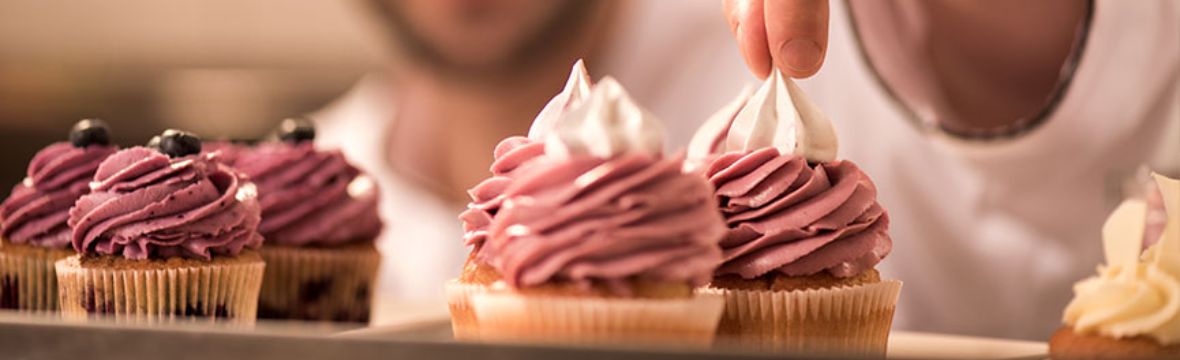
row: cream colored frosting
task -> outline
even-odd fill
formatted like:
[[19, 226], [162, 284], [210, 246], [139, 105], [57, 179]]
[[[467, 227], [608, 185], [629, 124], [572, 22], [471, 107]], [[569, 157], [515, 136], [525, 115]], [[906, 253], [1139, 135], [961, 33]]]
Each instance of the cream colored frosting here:
[[705, 121], [693, 136], [687, 148], [687, 157], [685, 163], [685, 169], [690, 171], [703, 167], [711, 161], [710, 157], [714, 154], [714, 149], [724, 144], [724, 137], [738, 112], [742, 109], [755, 90], [751, 85], [746, 85], [739, 93], [737, 97], [725, 105]]
[[568, 79], [562, 91], [552, 98], [543, 108], [534, 120], [528, 133], [528, 137], [533, 140], [542, 141], [547, 134], [551, 132], [557, 120], [564, 114], [589, 97], [591, 90], [592, 82], [584, 63], [580, 58], [573, 66]]
[[745, 152], [776, 146], [782, 153], [800, 155], [811, 161], [822, 162], [835, 160], [837, 153], [837, 139], [831, 122], [794, 82], [776, 70], [753, 94], [740, 96], [708, 120], [694, 137], [689, 148], [690, 162], [699, 163], [711, 153], [738, 151]]
[[1180, 181], [1154, 174], [1164, 199], [1168, 220], [1158, 242], [1141, 254], [1145, 222], [1148, 211], [1147, 204], [1141, 199], [1130, 199], [1123, 202], [1108, 219], [1103, 228], [1104, 247], [1107, 264], [1098, 268], [1098, 275], [1084, 280], [1074, 285], [1075, 297], [1064, 312], [1064, 322], [1072, 326], [1074, 331], [1085, 334], [1097, 334], [1118, 338], [1138, 336], [1148, 336], [1163, 344], [1180, 343]]
[[651, 114], [636, 104], [618, 82], [610, 77], [606, 77], [592, 88], [589, 98], [562, 116], [554, 124], [552, 132], [546, 136], [545, 150], [547, 155], [561, 158], [576, 154], [605, 158], [610, 158], [626, 152], [645, 152], [655, 154], [661, 153], [663, 149], [663, 128]]

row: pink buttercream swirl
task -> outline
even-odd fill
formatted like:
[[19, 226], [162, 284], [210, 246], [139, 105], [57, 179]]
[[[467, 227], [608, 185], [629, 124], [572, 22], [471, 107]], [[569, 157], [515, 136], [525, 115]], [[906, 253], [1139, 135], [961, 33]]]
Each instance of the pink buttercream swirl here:
[[117, 150], [114, 146], [94, 145], [82, 148], [75, 147], [65, 141], [53, 144], [38, 152], [30, 162], [25, 180], [14, 187], [10, 195], [0, 206], [0, 222], [3, 238], [13, 243], [52, 248], [64, 248], [70, 245], [70, 230], [67, 224], [68, 212], [78, 198], [90, 191], [88, 185], [102, 161]]
[[224, 140], [215, 140], [213, 141], [207, 141], [202, 143], [202, 153], [217, 153], [217, 160], [224, 164], [231, 165], [235, 164], [242, 153], [249, 150], [249, 146]]
[[262, 222], [259, 229], [269, 244], [289, 246], [336, 246], [358, 242], [374, 241], [384, 226], [378, 214], [378, 192], [375, 184], [357, 168], [348, 162], [340, 151], [317, 151], [311, 142], [292, 143], [278, 142], [264, 144], [238, 153], [234, 165], [257, 184], [262, 212]]
[[558, 281], [572, 282], [584, 286], [597, 282], [626, 295], [625, 281], [635, 279], [688, 283], [695, 286], [703, 285], [710, 280], [712, 270], [722, 259], [717, 243], [726, 230], [711, 194], [711, 187], [699, 177], [681, 172], [682, 158], [668, 159], [645, 153], [627, 153], [611, 159], [582, 156], [565, 159], [544, 158], [530, 162], [512, 174], [515, 178], [502, 193], [502, 204], [491, 221], [485, 246], [485, 259], [499, 271], [508, 285], [520, 288]]
[[504, 139], [496, 147], [494, 151], [494, 159], [490, 169], [492, 176], [482, 181], [474, 187], [468, 190], [471, 201], [459, 217], [463, 224], [465, 233], [463, 237], [464, 245], [472, 247], [477, 259], [485, 261], [482, 257], [481, 250], [486, 239], [488, 227], [501, 207], [505, 198], [504, 191], [513, 183], [516, 170], [522, 167], [524, 163], [544, 155], [544, 143], [532, 140], [526, 137], [515, 136]]
[[802, 157], [795, 155], [782, 155], [773, 147], [745, 153], [732, 152], [723, 154], [714, 159], [706, 174], [716, 189], [716, 195], [729, 230], [721, 244], [725, 262], [716, 270], [719, 275], [734, 274], [750, 279], [775, 271], [790, 276], [812, 275], [825, 271], [837, 277], [851, 277], [871, 268], [890, 252], [892, 243], [887, 231], [889, 222], [887, 214], [876, 201], [876, 188], [869, 178], [849, 161], [835, 161], [811, 165]]
[[236, 255], [244, 248], [258, 248], [263, 240], [257, 231], [260, 213], [253, 186], [238, 173], [206, 154], [193, 155], [172, 159], [154, 150], [142, 147], [135, 147], [117, 152], [102, 162], [94, 176], [91, 193], [79, 198], [69, 213], [69, 223], [73, 230], [71, 238], [75, 250], [84, 254], [119, 255], [132, 259], [183, 257], [209, 259], [214, 255]]

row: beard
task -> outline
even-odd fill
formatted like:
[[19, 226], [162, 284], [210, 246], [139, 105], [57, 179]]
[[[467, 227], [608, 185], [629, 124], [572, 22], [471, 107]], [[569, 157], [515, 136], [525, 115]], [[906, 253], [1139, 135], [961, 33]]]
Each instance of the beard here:
[[[380, 21], [395, 44], [397, 54], [419, 66], [423, 66], [447, 78], [462, 77], [469, 80], [517, 75], [534, 67], [538, 63], [569, 50], [569, 46], [588, 26], [597, 10], [607, 2], [590, 0], [564, 0], [545, 16], [534, 29], [505, 44], [508, 48], [500, 51], [501, 55], [480, 61], [456, 58], [448, 55], [439, 45], [434, 43], [409, 21], [407, 12], [393, 0], [365, 0]], [[480, 11], [471, 11], [460, 15], [464, 21], [477, 22], [486, 14]]]

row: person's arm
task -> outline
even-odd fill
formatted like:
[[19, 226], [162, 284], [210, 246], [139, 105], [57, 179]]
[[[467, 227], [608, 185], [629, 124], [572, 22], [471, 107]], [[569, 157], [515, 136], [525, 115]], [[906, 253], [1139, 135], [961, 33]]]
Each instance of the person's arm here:
[[773, 65], [789, 77], [804, 78], [815, 74], [822, 64], [827, 49], [829, 9], [827, 0], [725, 0], [724, 5], [726, 18], [736, 39], [741, 53], [753, 73], [762, 79], [769, 76]]

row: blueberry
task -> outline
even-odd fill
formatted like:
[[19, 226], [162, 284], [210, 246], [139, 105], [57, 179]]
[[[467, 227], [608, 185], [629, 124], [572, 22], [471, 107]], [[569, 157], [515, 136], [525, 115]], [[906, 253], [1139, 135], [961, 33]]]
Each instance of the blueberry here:
[[74, 147], [83, 148], [92, 145], [110, 145], [109, 127], [105, 122], [99, 119], [84, 119], [79, 121], [74, 125], [69, 134], [69, 140]]
[[278, 138], [283, 141], [293, 143], [297, 143], [315, 140], [316, 132], [314, 125], [309, 119], [301, 117], [283, 119], [278, 128]]
[[314, 280], [303, 283], [299, 290], [299, 294], [298, 298], [301, 304], [306, 304], [315, 303], [328, 294], [331, 289], [332, 284], [332, 280], [325, 277], [324, 279]]
[[160, 135], [157, 148], [160, 152], [165, 154], [172, 158], [176, 158], [191, 155], [197, 154], [201, 152], [201, 141], [199, 137], [194, 134], [188, 132], [172, 129], [168, 129]]

